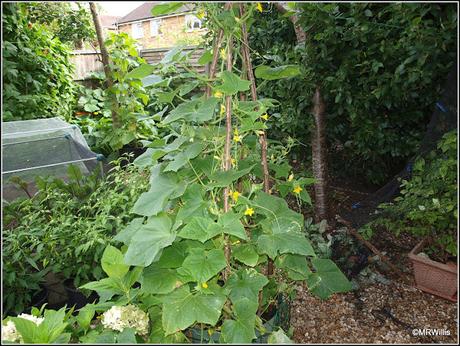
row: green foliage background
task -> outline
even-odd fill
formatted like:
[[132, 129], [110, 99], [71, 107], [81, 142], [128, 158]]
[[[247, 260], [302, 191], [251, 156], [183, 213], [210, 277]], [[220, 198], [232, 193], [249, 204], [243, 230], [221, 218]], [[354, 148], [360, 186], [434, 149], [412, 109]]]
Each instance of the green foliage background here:
[[26, 9], [23, 4], [17, 3], [3, 4], [2, 24], [3, 30], [2, 52], [3, 56], [3, 121], [20, 120], [61, 116], [66, 118], [70, 117], [75, 100], [74, 99], [76, 88], [72, 78], [73, 66], [69, 60], [69, 48], [65, 45], [42, 25], [29, 23]]
[[[404, 163], [415, 153], [440, 93], [446, 75], [454, 60], [456, 49], [457, 13], [455, 4], [363, 4], [359, 3], [327, 4], [300, 4], [299, 22], [307, 34], [306, 46], [296, 46], [294, 30], [288, 18], [283, 18], [272, 5], [264, 5], [264, 12], [258, 15], [251, 30], [250, 45], [254, 50], [255, 65], [268, 62], [273, 65], [301, 62], [303, 76], [266, 84], [259, 81], [261, 94], [267, 97], [276, 97], [281, 103], [275, 121], [271, 122], [270, 136], [285, 137], [289, 135], [308, 145], [312, 120], [310, 112], [312, 95], [315, 85], [321, 86], [327, 107], [327, 131], [330, 153], [330, 161], [335, 173], [359, 176], [364, 175], [368, 182], [380, 184], [399, 171]], [[308, 148], [305, 153], [308, 158], [309, 152]]]

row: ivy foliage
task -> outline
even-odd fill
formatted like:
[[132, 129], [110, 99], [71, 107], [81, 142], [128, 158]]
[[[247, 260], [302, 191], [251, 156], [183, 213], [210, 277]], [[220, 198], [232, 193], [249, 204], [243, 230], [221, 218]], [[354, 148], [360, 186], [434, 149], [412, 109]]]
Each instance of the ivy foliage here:
[[457, 14], [454, 4], [409, 4], [405, 3], [379, 4], [345, 3], [337, 4], [298, 4], [299, 23], [306, 32], [307, 39], [305, 45], [296, 46], [292, 23], [269, 4], [256, 18], [257, 23], [251, 32], [251, 45], [255, 50], [253, 57], [260, 63], [282, 64], [301, 63], [302, 77], [261, 85], [261, 93], [268, 97], [277, 97], [282, 104], [274, 114], [278, 119], [271, 129], [273, 134], [282, 137], [287, 134], [308, 145], [311, 126], [311, 100], [315, 86], [320, 86], [326, 103], [327, 123], [327, 133], [332, 165], [338, 173], [364, 175], [368, 182], [381, 183], [400, 170], [404, 162], [415, 153], [442, 87], [446, 74], [454, 60], [456, 48]]
[[8, 3], [3, 6], [2, 22], [3, 32], [2, 50], [3, 58], [3, 121], [34, 119], [39, 118], [61, 116], [68, 119], [71, 114], [75, 96], [76, 87], [73, 81], [73, 66], [69, 60], [69, 49], [43, 25], [30, 23], [24, 3]]

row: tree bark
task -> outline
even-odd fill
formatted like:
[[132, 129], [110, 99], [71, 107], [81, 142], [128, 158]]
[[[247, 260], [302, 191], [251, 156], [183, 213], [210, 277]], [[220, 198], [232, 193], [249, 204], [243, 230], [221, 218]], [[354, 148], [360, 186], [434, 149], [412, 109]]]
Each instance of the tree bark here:
[[[112, 77], [111, 71], [109, 63], [109, 57], [104, 41], [104, 37], [102, 28], [95, 3], [93, 2], [89, 2], [90, 7], [97, 36], [98, 42], [100, 48], [102, 61], [104, 69], [105, 76], [105, 80], [106, 88], [108, 89], [112, 88], [114, 83]], [[121, 122], [118, 115], [118, 103], [115, 96], [112, 96], [112, 108], [111, 112], [112, 118], [112, 123], [114, 128], [118, 128], [121, 127]]]
[[319, 87], [317, 87], [313, 98], [313, 109], [314, 125], [312, 133], [312, 162], [313, 174], [316, 181], [314, 185], [315, 195], [315, 217], [316, 223], [328, 218], [328, 200], [327, 167], [326, 147], [325, 118], [325, 106]]

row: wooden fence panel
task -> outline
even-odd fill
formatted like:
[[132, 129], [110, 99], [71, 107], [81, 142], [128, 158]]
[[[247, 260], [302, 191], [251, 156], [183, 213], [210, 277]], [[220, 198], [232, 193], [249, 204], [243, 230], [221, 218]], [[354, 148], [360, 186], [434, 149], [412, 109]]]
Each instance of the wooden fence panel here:
[[[103, 72], [103, 65], [98, 52], [90, 51], [74, 51], [72, 53], [71, 60], [75, 66], [74, 80], [79, 81], [90, 79], [90, 74], [93, 72]], [[209, 67], [198, 64], [198, 60], [204, 52], [204, 48], [198, 48], [195, 46], [189, 46], [182, 49], [186, 53], [191, 53], [189, 62], [192, 69], [200, 73], [205, 73]], [[173, 48], [158, 48], [154, 49], [144, 49], [139, 52], [140, 56], [145, 59], [147, 63], [152, 64], [160, 62], [168, 51]]]

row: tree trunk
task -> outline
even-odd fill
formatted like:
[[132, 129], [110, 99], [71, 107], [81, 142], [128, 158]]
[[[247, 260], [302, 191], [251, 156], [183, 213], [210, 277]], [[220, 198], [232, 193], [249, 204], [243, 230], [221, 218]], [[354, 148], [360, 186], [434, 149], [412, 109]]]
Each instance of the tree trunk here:
[[[324, 219], [328, 219], [328, 202], [327, 198], [328, 194], [327, 181], [327, 163], [326, 136], [325, 132], [326, 128], [325, 119], [325, 105], [322, 99], [319, 87], [318, 86], [313, 98], [313, 104], [314, 128], [312, 132], [312, 137], [311, 141], [312, 149], [312, 158], [313, 172], [316, 182], [314, 186], [315, 192], [315, 220], [319, 222]], [[298, 45], [306, 42], [306, 33], [298, 23], [298, 18], [296, 15], [292, 15], [290, 19], [294, 26], [297, 42]], [[275, 3], [275, 6], [280, 13], [285, 14], [287, 11], [281, 3]]]
[[325, 121], [325, 106], [319, 87], [317, 87], [313, 98], [313, 107], [314, 127], [312, 133], [312, 138], [311, 142], [312, 146], [312, 162], [313, 174], [316, 181], [314, 185], [315, 195], [315, 216], [316, 222], [320, 222], [321, 220], [328, 219], [327, 176], [326, 136], [325, 130], [326, 126]]
[[[109, 63], [109, 57], [104, 41], [103, 31], [102, 28], [95, 3], [90, 1], [90, 7], [97, 36], [98, 42], [100, 48], [102, 61], [104, 69], [105, 76], [105, 80], [106, 88], [109, 89], [114, 85], [113, 81]], [[118, 114], [118, 103], [115, 95], [112, 96], [112, 111], [111, 109], [113, 127], [117, 128], [121, 127], [121, 123]], [[113, 95], [110, 92], [109, 95]]]

